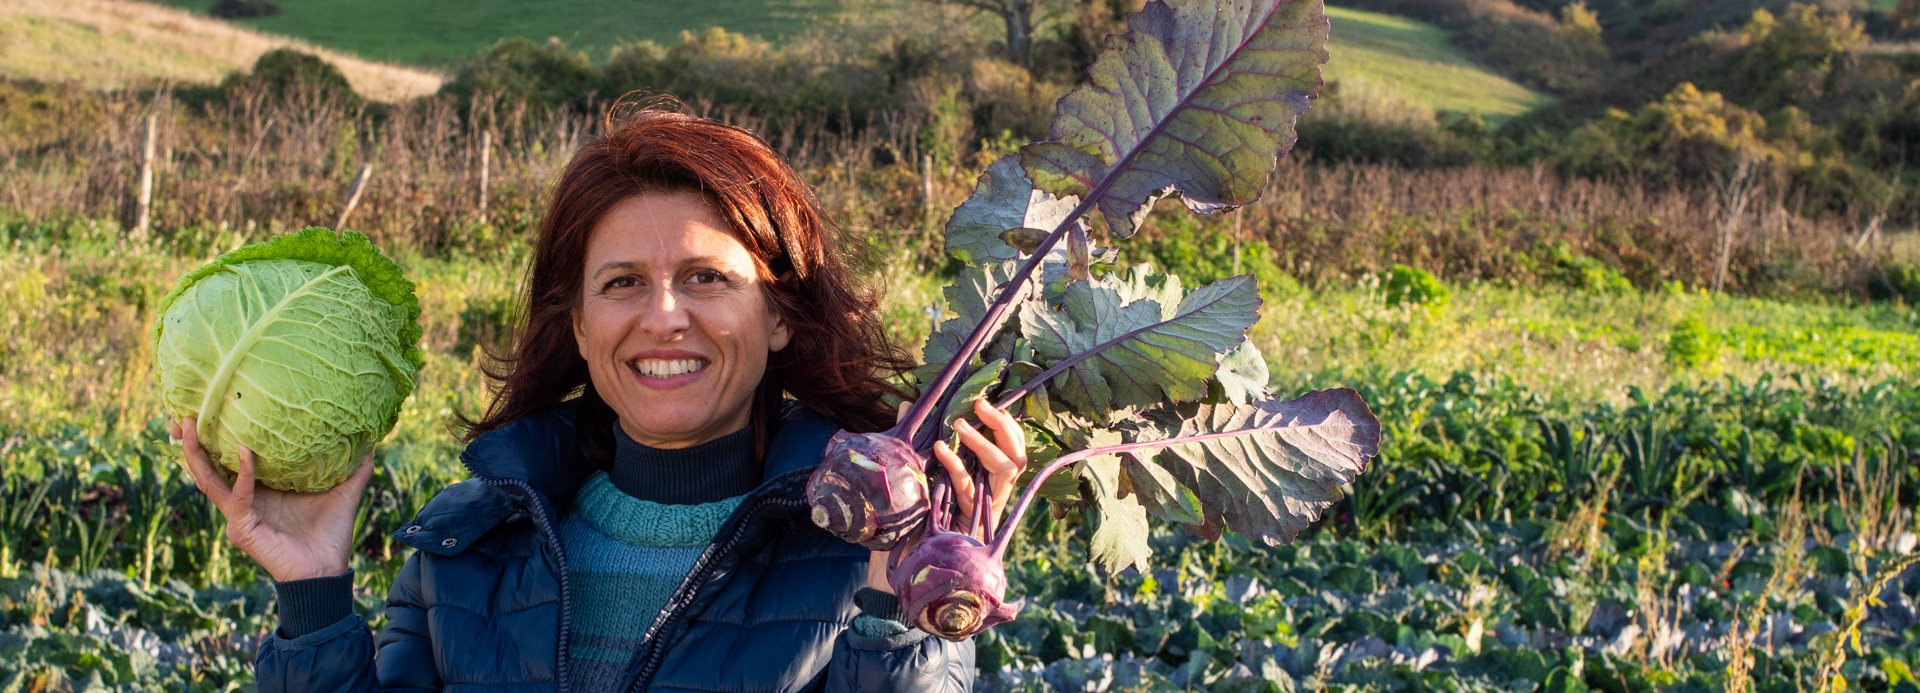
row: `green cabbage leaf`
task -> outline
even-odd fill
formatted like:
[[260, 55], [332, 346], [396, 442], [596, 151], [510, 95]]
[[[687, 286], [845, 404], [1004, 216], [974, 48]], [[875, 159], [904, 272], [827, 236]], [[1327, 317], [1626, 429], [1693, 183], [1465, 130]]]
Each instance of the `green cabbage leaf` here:
[[311, 228], [227, 253], [185, 276], [163, 300], [151, 333], [156, 369], [169, 415], [196, 418], [199, 440], [214, 461], [229, 471], [237, 469], [239, 445], [255, 452], [257, 479], [273, 489], [307, 492], [329, 489], [351, 474], [360, 459], [393, 429], [425, 358], [420, 350], [420, 307], [411, 281], [362, 234]]

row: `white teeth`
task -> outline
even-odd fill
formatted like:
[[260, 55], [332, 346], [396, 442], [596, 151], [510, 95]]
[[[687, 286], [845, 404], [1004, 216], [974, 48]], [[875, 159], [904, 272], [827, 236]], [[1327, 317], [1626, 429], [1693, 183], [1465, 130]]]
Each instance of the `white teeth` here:
[[637, 372], [648, 377], [663, 378], [671, 377], [701, 370], [706, 366], [706, 361], [698, 359], [644, 359], [630, 362], [630, 366]]

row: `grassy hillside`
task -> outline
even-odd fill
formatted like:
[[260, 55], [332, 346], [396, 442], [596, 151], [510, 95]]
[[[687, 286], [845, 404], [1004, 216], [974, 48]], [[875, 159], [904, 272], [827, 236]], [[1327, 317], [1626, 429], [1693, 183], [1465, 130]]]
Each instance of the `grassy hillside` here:
[[[595, 55], [620, 42], [643, 38], [671, 44], [681, 31], [719, 25], [736, 32], [773, 37], [798, 29], [808, 18], [838, 7], [837, 0], [720, 0], [698, 3], [649, 2], [649, 7], [619, 0], [548, 0], [535, 4], [502, 0], [332, 0], [328, 2], [282, 2], [280, 16], [233, 22], [238, 25], [297, 37], [365, 57], [415, 63], [436, 63], [481, 49], [504, 37], [559, 38], [572, 48], [586, 50]], [[1420, 108], [1455, 110], [1497, 119], [1522, 113], [1546, 101], [1547, 97], [1477, 66], [1449, 43], [1447, 32], [1429, 24], [1394, 16], [1329, 6], [1334, 28], [1327, 79], [1340, 81], [1341, 93], [1374, 101], [1400, 102]], [[166, 0], [171, 4], [203, 13], [213, 0]]]
[[1546, 96], [1473, 64], [1467, 57], [1449, 43], [1447, 31], [1429, 24], [1391, 15], [1330, 6], [1326, 9], [1332, 21], [1331, 58], [1324, 71], [1328, 82], [1338, 82], [1341, 94], [1374, 100], [1396, 101], [1428, 108], [1467, 112], [1495, 120], [1523, 113], [1549, 101]]
[[[283, 13], [274, 17], [235, 21], [243, 26], [297, 37], [370, 58], [432, 64], [475, 52], [504, 37], [559, 38], [571, 47], [589, 50], [599, 58], [614, 44], [640, 39], [672, 43], [682, 30], [719, 26], [738, 32], [772, 38], [802, 27], [809, 17], [838, 4], [832, 0], [703, 0], [699, 2], [674, 2], [666, 0], [543, 0], [534, 3], [517, 0], [296, 0], [279, 2]], [[166, 0], [170, 4], [204, 14], [215, 0]]]
[[0, 76], [77, 83], [96, 88], [115, 88], [152, 80], [211, 83], [235, 69], [250, 66], [260, 54], [283, 45], [318, 53], [339, 66], [359, 93], [380, 100], [395, 100], [437, 91], [441, 77], [421, 70], [371, 62], [284, 37], [265, 34], [160, 5], [126, 0], [10, 0], [0, 4]]

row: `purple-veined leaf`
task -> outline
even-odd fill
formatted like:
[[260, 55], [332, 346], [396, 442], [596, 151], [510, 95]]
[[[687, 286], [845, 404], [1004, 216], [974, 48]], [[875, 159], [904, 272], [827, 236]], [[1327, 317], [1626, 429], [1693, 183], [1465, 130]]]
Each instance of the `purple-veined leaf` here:
[[1090, 70], [1090, 79], [1059, 102], [1049, 141], [1022, 149], [1024, 167], [1038, 188], [1059, 196], [1084, 196], [1099, 209], [1116, 236], [1129, 237], [1157, 198], [1177, 191], [1192, 211], [1209, 213], [1256, 200], [1276, 158], [1295, 142], [1294, 124], [1319, 91], [1329, 25], [1320, 0], [1154, 0], [1128, 19], [1129, 32], [1111, 37]]
[[[1156, 464], [1170, 473], [1172, 478], [1198, 496], [1207, 522], [1274, 545], [1289, 542], [1343, 495], [1340, 488], [1365, 471], [1369, 459], [1378, 453], [1380, 423], [1356, 392], [1348, 388], [1313, 391], [1295, 400], [1281, 401], [1271, 398], [1244, 405], [1173, 405], [1143, 413], [1134, 443], [1174, 443], [1149, 454], [1143, 451], [1126, 453], [1139, 464]], [[1137, 475], [1130, 480], [1136, 488], [1146, 483]]]
[[[1132, 429], [1133, 441], [1090, 447], [1061, 455], [1040, 471], [1007, 517], [993, 545], [996, 558], [1004, 551], [1007, 536], [1030, 506], [1038, 486], [1061, 467], [1102, 455], [1123, 455], [1121, 487], [1130, 489], [1154, 515], [1180, 522], [1191, 519], [1162, 515], [1169, 510], [1165, 501], [1149, 505], [1153, 495], [1183, 500], [1175, 489], [1190, 490], [1205, 528], [1226, 529], [1273, 544], [1287, 543], [1343, 496], [1340, 487], [1364, 472], [1370, 459], [1379, 453], [1380, 423], [1356, 392], [1349, 388], [1314, 391], [1293, 400], [1264, 399], [1250, 404], [1172, 404], [1143, 412]], [[1111, 554], [1123, 557], [1141, 549], [1136, 546]], [[1168, 473], [1154, 473], [1148, 465]]]
[[1169, 401], [1195, 400], [1206, 396], [1208, 380], [1220, 370], [1220, 356], [1243, 344], [1243, 332], [1257, 321], [1260, 302], [1256, 285], [1250, 276], [1230, 277], [1181, 296], [1177, 281], [1170, 278], [1157, 287], [1143, 279], [1144, 269], [1137, 267], [1130, 276], [1114, 282], [1096, 280], [1069, 285], [1062, 300], [1063, 310], [1055, 311], [1034, 300], [1021, 306], [1021, 331], [1032, 343], [1037, 357], [1050, 368], [1007, 396], [1004, 406], [1025, 393], [1029, 385], [1047, 384], [1050, 396], [1059, 398], [1083, 415], [1104, 422], [1115, 407], [1146, 407]]
[[[953, 213], [945, 229], [946, 249], [949, 254], [970, 265], [1002, 262], [1019, 258], [1023, 251], [1007, 243], [1002, 234], [1015, 229], [1034, 229], [1039, 232], [1035, 242], [1061, 223], [1078, 202], [1078, 198], [1062, 198], [1034, 189], [1031, 180], [1021, 166], [1019, 154], [1010, 154], [993, 163], [979, 176], [974, 192]], [[1030, 244], [1024, 253], [1032, 253]]]
[[1191, 526], [1200, 526], [1206, 522], [1199, 497], [1175, 480], [1169, 472], [1157, 465], [1143, 463], [1136, 457], [1128, 456], [1123, 459], [1124, 472], [1120, 486], [1121, 494], [1134, 494], [1149, 514], [1161, 520]]
[[[1174, 5], [1155, 0], [1129, 19], [1130, 32], [1110, 39], [1090, 71], [1091, 81], [1061, 100], [1051, 133], [1055, 141], [1023, 147], [1021, 165], [1035, 188], [1057, 196], [1083, 196], [1028, 256], [959, 347], [947, 367], [923, 382], [923, 395], [895, 426], [895, 433], [914, 437], [936, 404], [957, 382], [973, 354], [986, 346], [1018, 301], [1017, 296], [1074, 223], [1097, 205], [1116, 236], [1130, 236], [1156, 197], [1178, 191], [1192, 210], [1210, 212], [1256, 200], [1277, 156], [1294, 143], [1294, 121], [1305, 111], [1321, 84], [1319, 65], [1325, 62], [1328, 25], [1320, 0], [1179, 0]], [[1018, 203], [1021, 194], [1012, 191], [1002, 198]]]
[[997, 262], [963, 269], [952, 283], [943, 288], [946, 310], [956, 314], [929, 334], [923, 346], [921, 355], [922, 365], [915, 369], [915, 374], [924, 389], [954, 357], [960, 350], [971, 331], [981, 324], [987, 313], [988, 304], [1004, 285], [1011, 270], [1011, 264]]

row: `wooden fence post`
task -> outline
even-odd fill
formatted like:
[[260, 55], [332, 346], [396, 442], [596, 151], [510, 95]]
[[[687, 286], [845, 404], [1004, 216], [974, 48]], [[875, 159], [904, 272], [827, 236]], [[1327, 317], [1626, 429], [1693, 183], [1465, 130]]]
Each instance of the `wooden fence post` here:
[[137, 240], [146, 239], [151, 225], [151, 212], [156, 144], [157, 114], [148, 114], [144, 120], [143, 147], [139, 174], [136, 214], [131, 236]]
[[359, 202], [372, 174], [373, 164], [371, 161], [365, 164], [356, 177], [348, 197], [335, 222], [333, 227], [335, 231], [342, 230]]
[[927, 154], [922, 154], [920, 163], [922, 188], [921, 193], [923, 207], [930, 216], [932, 212], [933, 187], [932, 168], [932, 157]]
[[482, 132], [480, 155], [480, 162], [478, 186], [478, 215], [480, 223], [485, 223], [487, 219], [489, 196], [489, 180], [491, 137], [491, 131], [487, 130]]

